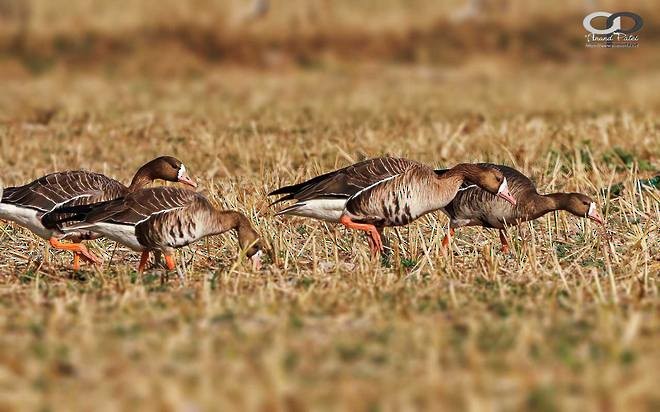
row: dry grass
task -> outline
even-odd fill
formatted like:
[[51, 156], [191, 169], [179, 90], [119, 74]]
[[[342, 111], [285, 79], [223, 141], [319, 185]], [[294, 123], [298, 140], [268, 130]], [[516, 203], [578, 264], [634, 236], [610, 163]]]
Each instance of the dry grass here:
[[[459, 67], [331, 64], [321, 69], [269, 71], [223, 67], [171, 78], [76, 72], [56, 68], [39, 77], [4, 81], [0, 101], [0, 172], [5, 185], [20, 184], [50, 171], [76, 167], [97, 170], [127, 181], [139, 165], [160, 153], [181, 157], [215, 204], [246, 212], [273, 249], [273, 262], [257, 274], [243, 261], [236, 263], [237, 239], [229, 235], [203, 241], [180, 251], [188, 273], [183, 287], [174, 278], [162, 284], [157, 270], [139, 278], [134, 271], [138, 256], [103, 240], [90, 246], [112, 264], [74, 274], [67, 269], [69, 256], [47, 250], [44, 242], [12, 224], [0, 226], [0, 409], [106, 410], [131, 409], [201, 410], [342, 409], [360, 410], [459, 409], [484, 410], [657, 410], [660, 405], [657, 389], [659, 359], [658, 274], [660, 270], [660, 204], [657, 191], [638, 194], [630, 190], [635, 179], [657, 173], [659, 161], [660, 70], [571, 64], [522, 66], [483, 57]], [[389, 231], [396, 253], [390, 268], [370, 260], [363, 236], [311, 220], [274, 218], [265, 195], [270, 189], [361, 159], [386, 153], [400, 155], [437, 165], [484, 160], [513, 164], [534, 177], [543, 191], [582, 191], [598, 199], [613, 239], [606, 241], [592, 223], [559, 212], [512, 231], [512, 255], [500, 255], [496, 233], [476, 228], [460, 230], [449, 255], [439, 248], [447, 219], [435, 213], [407, 227]], [[621, 198], [605, 199], [599, 190], [621, 181], [628, 189]]]

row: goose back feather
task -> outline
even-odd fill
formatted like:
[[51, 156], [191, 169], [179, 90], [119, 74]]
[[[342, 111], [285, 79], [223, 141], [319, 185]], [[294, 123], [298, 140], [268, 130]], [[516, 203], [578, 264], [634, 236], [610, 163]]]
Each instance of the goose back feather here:
[[407, 159], [388, 157], [383, 157], [366, 160], [313, 178], [299, 184], [283, 187], [269, 193], [269, 196], [284, 194], [287, 195], [277, 200], [273, 204], [289, 200], [303, 201], [324, 198], [342, 198], [346, 199], [354, 195], [358, 192], [382, 180], [398, 175], [414, 165], [421, 165], [418, 163]]

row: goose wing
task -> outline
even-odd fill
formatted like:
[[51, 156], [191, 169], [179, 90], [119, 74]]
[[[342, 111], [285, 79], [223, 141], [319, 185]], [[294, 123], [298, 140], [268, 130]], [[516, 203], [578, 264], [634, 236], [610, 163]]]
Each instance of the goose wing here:
[[43, 212], [48, 212], [58, 207], [79, 205], [103, 201], [123, 194], [125, 187], [119, 182], [104, 175], [85, 171], [69, 171], [49, 174], [23, 186], [6, 188], [2, 197], [2, 203], [10, 204]]
[[125, 197], [95, 204], [62, 208], [55, 211], [59, 213], [70, 213], [75, 215], [75, 219], [82, 222], [71, 227], [78, 228], [88, 227], [100, 222], [134, 226], [146, 221], [154, 216], [186, 208], [196, 201], [205, 200], [202, 195], [190, 190], [171, 187], [158, 187], [145, 189], [132, 193]]
[[339, 198], [348, 199], [364, 189], [401, 174], [414, 165], [420, 165], [416, 162], [405, 159], [389, 157], [378, 158], [366, 160], [338, 170], [315, 177], [307, 181], [294, 185], [282, 187], [268, 194], [270, 195], [286, 195], [277, 200], [273, 204], [289, 200], [302, 201], [327, 198]]

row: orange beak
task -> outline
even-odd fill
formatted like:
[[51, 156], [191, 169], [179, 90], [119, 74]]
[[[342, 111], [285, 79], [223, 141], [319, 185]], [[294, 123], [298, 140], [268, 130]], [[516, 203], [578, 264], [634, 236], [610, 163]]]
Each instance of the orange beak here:
[[185, 174], [178, 178], [178, 180], [179, 182], [185, 184], [186, 184], [194, 188], [198, 187], [197, 186], [197, 183], [191, 178], [186, 174]]
[[263, 252], [260, 250], [250, 258], [252, 262], [253, 269], [256, 270], [260, 270], [262, 266], [261, 256], [263, 255]]
[[499, 188], [497, 194], [497, 196], [505, 200], [515, 206], [517, 203], [516, 199], [511, 195], [508, 189], [508, 184], [506, 178], [505, 178]]
[[604, 221], [598, 212], [595, 203], [592, 203], [588, 212], [587, 217], [592, 220], [593, 220], [602, 225], [604, 225]]

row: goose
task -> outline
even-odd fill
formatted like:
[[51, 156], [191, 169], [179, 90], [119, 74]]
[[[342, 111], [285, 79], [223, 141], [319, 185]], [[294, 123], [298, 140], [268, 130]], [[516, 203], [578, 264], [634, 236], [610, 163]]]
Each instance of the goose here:
[[502, 252], [509, 253], [509, 247], [505, 231], [507, 227], [518, 225], [523, 222], [536, 219], [552, 211], [559, 210], [567, 211], [575, 216], [588, 218], [602, 225], [605, 223], [598, 212], [596, 203], [589, 197], [580, 193], [561, 193], [539, 194], [535, 185], [529, 178], [517, 170], [508, 166], [484, 163], [483, 166], [498, 169], [508, 181], [510, 190], [518, 202], [515, 206], [500, 200], [489, 193], [473, 185], [464, 185], [453, 200], [441, 210], [450, 218], [450, 230], [443, 240], [443, 245], [447, 247], [450, 237], [454, 235], [456, 228], [464, 226], [479, 226], [498, 229], [502, 246]]
[[[49, 174], [22, 186], [5, 188], [0, 204], [0, 219], [14, 222], [28, 229], [40, 237], [48, 241], [51, 246], [56, 249], [72, 251], [74, 253], [73, 264], [74, 271], [80, 268], [80, 257], [97, 264], [102, 262], [79, 242], [99, 237], [87, 231], [70, 231], [66, 232], [49, 218], [49, 213], [58, 207], [89, 204], [121, 197], [140, 189], [157, 179], [183, 183], [196, 188], [196, 183], [190, 178], [184, 165], [180, 160], [170, 156], [162, 156], [148, 162], [138, 169], [128, 187], [116, 180], [101, 174], [88, 171], [64, 171]], [[74, 243], [62, 243], [64, 239], [72, 241]]]
[[218, 210], [200, 193], [186, 189], [171, 187], [157, 187], [143, 189], [129, 194], [123, 198], [92, 204], [59, 208], [53, 212], [58, 223], [78, 221], [65, 227], [63, 231], [89, 231], [106, 237], [142, 254], [137, 272], [144, 272], [151, 251], [164, 254], [168, 270], [175, 270], [174, 250], [192, 243], [207, 236], [220, 234], [230, 230], [237, 231], [240, 248], [246, 249], [246, 254], [252, 261], [254, 269], [260, 269], [263, 252], [258, 235], [246, 216], [236, 211]]
[[315, 177], [302, 183], [283, 187], [270, 192], [269, 196], [284, 195], [270, 206], [294, 199], [295, 203], [277, 212], [276, 215], [291, 215], [307, 217], [341, 224], [348, 228], [367, 232], [372, 255], [383, 252], [382, 236], [384, 227], [405, 225], [428, 213], [441, 209], [451, 201], [464, 181], [472, 182], [487, 191], [515, 205], [516, 201], [509, 192], [506, 178], [496, 169], [487, 166], [463, 163], [441, 173], [426, 165], [405, 158], [382, 157], [363, 161], [341, 169]]

